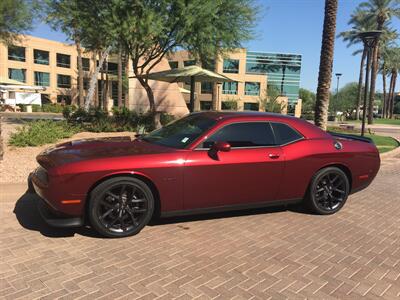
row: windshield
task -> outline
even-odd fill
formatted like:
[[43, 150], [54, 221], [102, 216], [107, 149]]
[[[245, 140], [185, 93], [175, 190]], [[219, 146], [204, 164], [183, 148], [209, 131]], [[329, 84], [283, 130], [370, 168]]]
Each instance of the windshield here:
[[181, 149], [186, 147], [195, 140], [199, 137], [216, 123], [215, 119], [208, 118], [202, 115], [194, 114], [183, 118], [173, 122], [169, 124], [142, 137], [142, 140], [152, 143], [174, 148]]

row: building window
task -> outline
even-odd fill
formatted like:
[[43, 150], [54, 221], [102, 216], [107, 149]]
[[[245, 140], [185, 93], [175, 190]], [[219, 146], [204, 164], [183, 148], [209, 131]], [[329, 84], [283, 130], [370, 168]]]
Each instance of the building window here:
[[71, 105], [71, 96], [69, 95], [57, 95], [57, 103], [59, 103], [65, 105]]
[[118, 73], [118, 64], [116, 63], [108, 62], [108, 74], [110, 74], [117, 75]]
[[213, 90], [213, 84], [210, 82], [202, 82], [201, 85], [201, 93], [204, 94], [212, 94]]
[[70, 68], [70, 55], [68, 55], [57, 53], [56, 55], [57, 67]]
[[259, 103], [253, 103], [245, 102], [244, 105], [244, 110], [260, 111], [259, 110]]
[[186, 60], [185, 62], [184, 60], [184, 65], [185, 67], [190, 66], [192, 66], [196, 64], [196, 61], [194, 60]]
[[221, 109], [224, 110], [237, 110], [238, 106], [236, 101], [232, 100], [234, 101], [222, 101], [221, 104]]
[[169, 65], [171, 69], [174, 69], [178, 68], [178, 61], [169, 61]]
[[223, 64], [223, 72], [226, 73], [239, 73], [239, 60], [231, 59], [224, 59]]
[[200, 101], [200, 109], [203, 110], [211, 110], [212, 106], [212, 102], [210, 101]]
[[57, 87], [62, 88], [71, 88], [71, 76], [67, 75], [63, 75], [57, 74]]
[[[90, 60], [87, 58], [82, 58], [82, 67], [83, 71], [89, 71], [90, 69]], [[77, 67], [78, 65], [78, 57], [77, 59]]]
[[50, 86], [50, 74], [45, 72], [34, 72], [34, 85], [39, 86]]
[[238, 93], [238, 82], [234, 82], [236, 81], [232, 82], [224, 82], [223, 85], [222, 94], [230, 94], [237, 95]]
[[260, 95], [260, 83], [258, 82], [245, 82], [245, 95], [258, 96]]
[[42, 92], [41, 97], [42, 104], [47, 104], [51, 103], [50, 95], [45, 93], [43, 93]]
[[26, 70], [24, 69], [16, 69], [10, 68], [9, 67], [8, 72], [9, 79], [11, 79], [25, 83], [26, 81]]
[[49, 52], [47, 51], [39, 50], [35, 49], [33, 50], [34, 56], [34, 63], [36, 64], [49, 65]]
[[8, 59], [11, 60], [24, 62], [26, 61], [25, 54], [25, 47], [11, 46], [9, 47], [8, 48]]

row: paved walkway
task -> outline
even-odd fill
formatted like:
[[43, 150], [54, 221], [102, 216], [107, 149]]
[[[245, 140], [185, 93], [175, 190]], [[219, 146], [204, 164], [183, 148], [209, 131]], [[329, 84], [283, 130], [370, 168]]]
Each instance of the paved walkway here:
[[245, 299], [323, 298], [358, 299], [363, 296], [368, 299], [400, 299], [400, 154], [393, 158], [385, 160], [375, 181], [367, 190], [351, 196], [341, 213], [331, 216], [320, 216], [308, 214], [297, 208], [279, 208], [259, 210], [248, 213], [235, 213], [212, 215], [205, 217], [173, 219], [148, 226], [137, 236], [124, 239], [101, 239], [88, 229], [70, 230], [58, 230], [47, 227], [41, 220], [35, 207], [36, 197], [24, 193], [25, 185], [13, 185], [1, 186], [0, 213], [0, 299], [27, 298], [60, 299], [93, 298], [114, 299], [119, 297], [129, 299], [137, 298], [146, 299], [196, 298]]

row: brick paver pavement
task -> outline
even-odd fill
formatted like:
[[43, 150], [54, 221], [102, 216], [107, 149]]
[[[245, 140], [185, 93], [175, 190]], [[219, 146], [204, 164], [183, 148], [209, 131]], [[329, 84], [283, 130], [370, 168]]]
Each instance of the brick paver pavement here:
[[181, 218], [146, 227], [138, 236], [122, 239], [103, 239], [95, 236], [91, 230], [57, 230], [45, 226], [37, 214], [34, 197], [27, 195], [20, 197], [4, 192], [1, 200], [0, 255], [0, 297], [6, 299], [29, 298], [60, 299], [93, 298], [113, 299], [117, 298], [164, 299], [177, 298], [181, 299], [202, 298], [240, 299], [325, 298], [358, 299], [363, 296], [370, 299], [395, 299], [400, 297], [400, 157], [385, 160], [375, 182], [366, 190], [351, 196], [344, 209], [333, 217], [307, 214], [298, 209], [279, 208], [259, 210], [254, 213], [233, 213], [204, 218]]

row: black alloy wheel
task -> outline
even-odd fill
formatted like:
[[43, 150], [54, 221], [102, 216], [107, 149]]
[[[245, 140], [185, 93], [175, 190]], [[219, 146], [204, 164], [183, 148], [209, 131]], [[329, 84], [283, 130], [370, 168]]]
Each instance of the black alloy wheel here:
[[348, 177], [341, 169], [334, 167], [328, 167], [317, 172], [312, 179], [306, 200], [309, 207], [315, 212], [319, 214], [332, 214], [340, 210], [344, 205], [348, 196], [350, 187]]
[[102, 183], [91, 192], [92, 197], [89, 206], [89, 215], [92, 226], [101, 234], [108, 237], [122, 237], [137, 234], [150, 220], [152, 216], [154, 208], [154, 197], [149, 187], [142, 181], [135, 178], [125, 177], [116, 177]]

